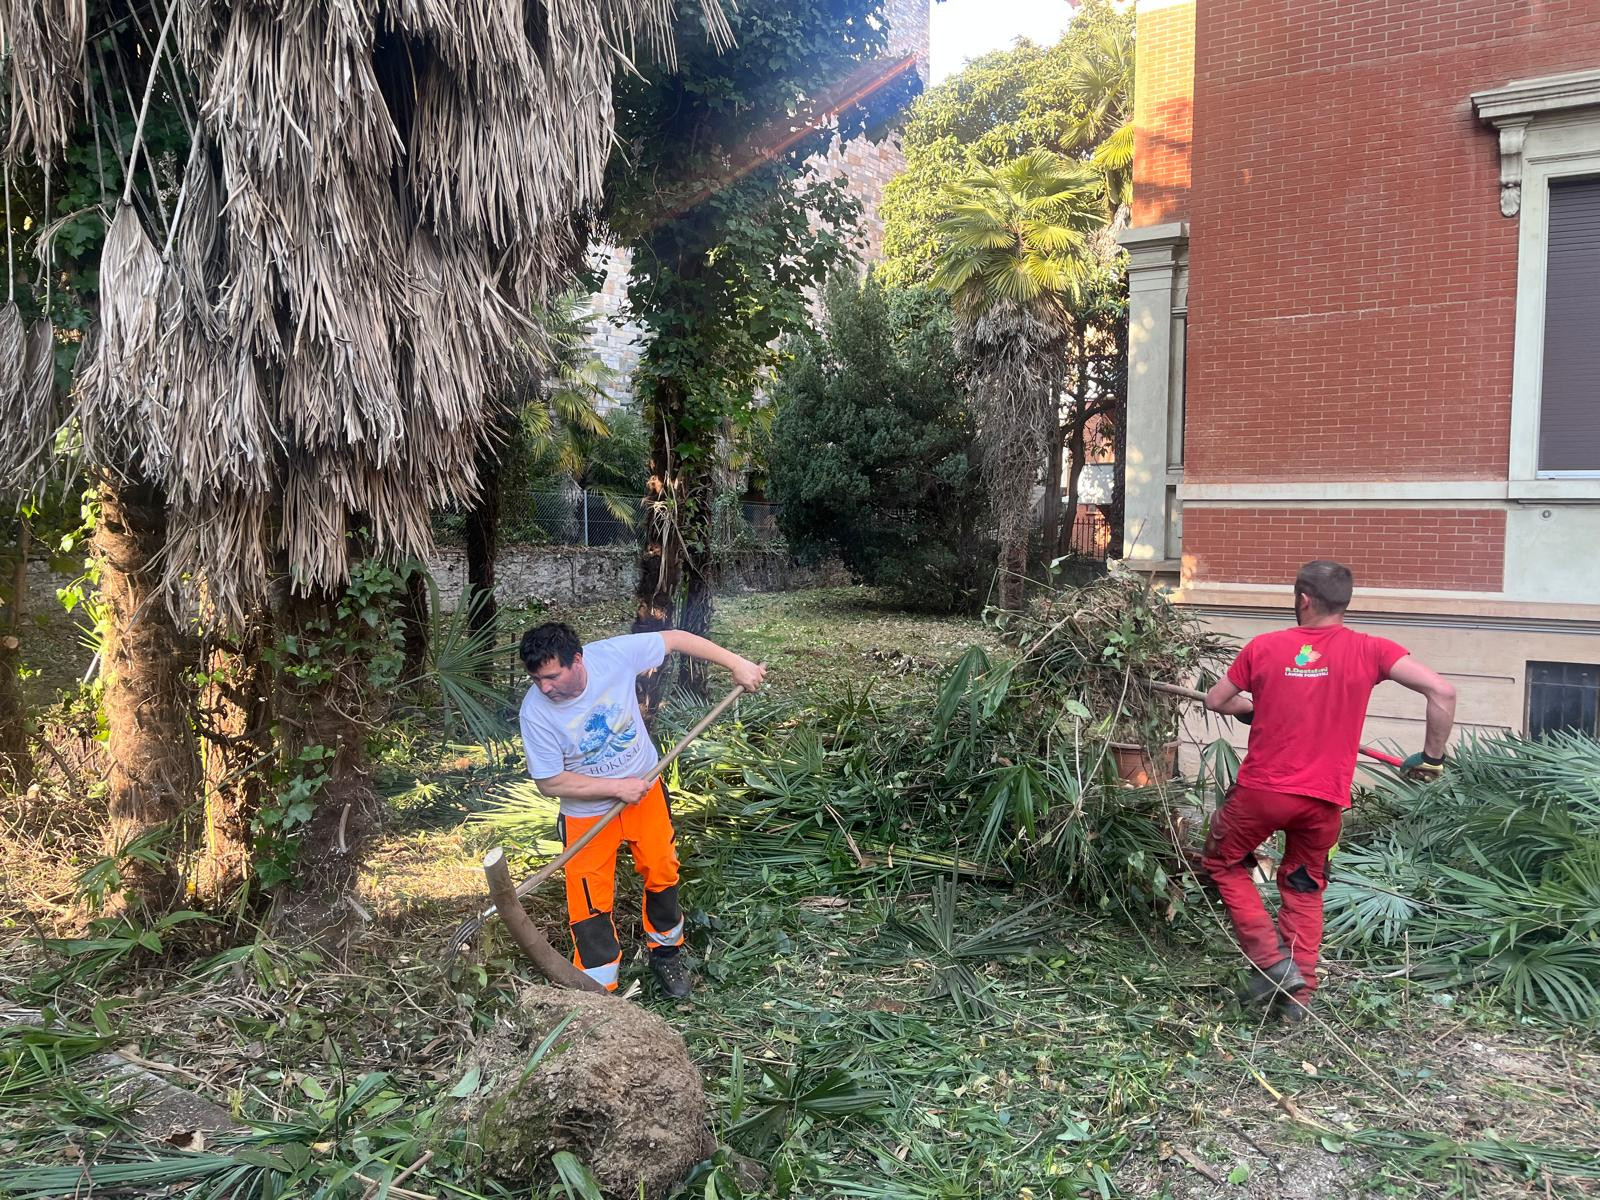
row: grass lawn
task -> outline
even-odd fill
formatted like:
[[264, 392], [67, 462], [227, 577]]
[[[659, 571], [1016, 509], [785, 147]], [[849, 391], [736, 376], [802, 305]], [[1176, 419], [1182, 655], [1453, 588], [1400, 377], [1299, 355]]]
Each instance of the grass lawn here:
[[[776, 838], [771, 827], [740, 818], [741, 788], [695, 788], [697, 778], [735, 779], [726, 761], [740, 722], [805, 721], [813, 706], [868, 688], [885, 703], [932, 701], [939, 674], [973, 642], [994, 643], [977, 622], [896, 613], [859, 588], [731, 598], [719, 604], [715, 636], [771, 667], [772, 702], [752, 704], [699, 747], [682, 789], [681, 835], [697, 993], [681, 1006], [655, 999], [639, 949], [637, 881], [621, 870], [617, 911], [625, 945], [624, 982], [683, 1033], [706, 1081], [717, 1136], [767, 1168], [760, 1196], [901, 1198], [1496, 1196], [1600, 1196], [1600, 1043], [1593, 1034], [1509, 1013], [1486, 998], [1451, 994], [1407, 982], [1407, 960], [1334, 955], [1314, 1021], [1292, 1030], [1240, 1014], [1230, 995], [1241, 962], [1211, 903], [1196, 902], [1169, 922], [1110, 903], [1070, 904], [1025, 880], [1008, 885], [918, 861], [919, 829], [890, 846], [847, 847], [838, 839]], [[12, 902], [0, 995], [53, 1010], [252, 1122], [293, 1123], [317, 1162], [367, 1152], [410, 1164], [427, 1140], [424, 1112], [458, 1080], [472, 1039], [504, 1022], [510, 996], [531, 971], [491, 925], [470, 960], [444, 971], [440, 957], [454, 925], [483, 904], [481, 853], [504, 834], [473, 820], [523, 781], [519, 748], [447, 745], [422, 726], [405, 726], [382, 748], [378, 777], [394, 819], [365, 865], [358, 902], [365, 915], [349, 944], [322, 955], [262, 943], [207, 959], [206, 932], [171, 931], [198, 949], [164, 960], [137, 949], [64, 958], [42, 951], [37, 934], [64, 914]], [[88, 1159], [115, 1121], [64, 1065], [49, 1086], [0, 1090], [0, 1160]], [[512, 1195], [441, 1153], [391, 1195]], [[626, 629], [627, 606], [612, 603], [559, 614], [590, 638]], [[531, 903], [548, 931], [563, 920], [554, 887]], [[512, 840], [524, 867], [540, 852], [536, 827]], [[694, 1195], [732, 1196], [725, 1174], [696, 1180]], [[347, 1112], [338, 1102], [378, 1071], [383, 1078]], [[12, 1034], [0, 1067], [32, 1061]], [[349, 1177], [332, 1195], [382, 1195]], [[83, 970], [46, 986], [38, 971]]]

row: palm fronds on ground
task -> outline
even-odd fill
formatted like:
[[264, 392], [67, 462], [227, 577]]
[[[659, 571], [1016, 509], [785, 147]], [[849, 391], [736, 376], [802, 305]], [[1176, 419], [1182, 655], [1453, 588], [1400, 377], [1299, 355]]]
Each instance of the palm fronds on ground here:
[[1346, 944], [1408, 945], [1421, 979], [1490, 987], [1518, 1011], [1538, 1010], [1572, 1022], [1600, 1022], [1600, 742], [1577, 734], [1557, 734], [1536, 742], [1500, 735], [1470, 739], [1458, 749], [1443, 780], [1425, 787], [1390, 778], [1377, 783], [1379, 797], [1405, 815], [1380, 832], [1338, 853], [1327, 895], [1330, 932]]

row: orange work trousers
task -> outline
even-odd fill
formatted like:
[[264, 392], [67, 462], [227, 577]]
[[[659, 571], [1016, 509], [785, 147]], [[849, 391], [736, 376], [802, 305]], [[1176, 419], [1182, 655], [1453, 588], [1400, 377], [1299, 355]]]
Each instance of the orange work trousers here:
[[[643, 927], [652, 952], [673, 950], [684, 942], [684, 924], [678, 893], [679, 865], [665, 787], [659, 779], [637, 804], [627, 807], [565, 865], [565, 881], [575, 965], [610, 991], [617, 987], [622, 950], [613, 919], [616, 861], [621, 844], [627, 842], [636, 872], [644, 878]], [[567, 847], [603, 818], [562, 816], [558, 820], [558, 836]]]

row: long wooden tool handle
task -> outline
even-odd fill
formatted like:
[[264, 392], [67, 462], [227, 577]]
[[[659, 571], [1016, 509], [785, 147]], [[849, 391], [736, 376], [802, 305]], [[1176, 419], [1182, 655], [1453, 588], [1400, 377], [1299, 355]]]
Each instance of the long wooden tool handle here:
[[[1153, 690], [1193, 700], [1205, 701], [1205, 694], [1199, 690], [1153, 680], [1144, 681]], [[1404, 761], [1397, 757], [1364, 745], [1358, 748], [1360, 754], [1393, 767], [1401, 767]]]
[[[618, 801], [604, 813], [601, 819], [568, 846], [554, 859], [543, 867], [534, 875], [517, 886], [515, 895], [519, 900], [526, 897], [560, 869], [628, 806], [627, 801]], [[645, 778], [647, 783], [653, 784], [692, 742], [702, 733], [744, 693], [744, 688], [737, 685], [691, 729], [679, 741]], [[494, 914], [496, 910], [492, 907], [483, 914], [485, 918]]]
[[1205, 693], [1196, 689], [1173, 684], [1150, 680], [1144, 680], [1143, 682], [1153, 690], [1185, 698], [1202, 701], [1205, 699]]

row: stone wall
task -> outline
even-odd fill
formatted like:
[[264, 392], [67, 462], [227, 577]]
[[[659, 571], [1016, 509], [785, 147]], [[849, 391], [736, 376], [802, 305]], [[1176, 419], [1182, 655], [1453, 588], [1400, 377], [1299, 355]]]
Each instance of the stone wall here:
[[[500, 604], [518, 606], [532, 603], [579, 604], [629, 598], [633, 593], [637, 575], [637, 552], [632, 548], [512, 547], [504, 549], [496, 565], [496, 593]], [[725, 564], [722, 591], [780, 591], [811, 587], [844, 585], [851, 580], [837, 563], [808, 568], [794, 564], [786, 553], [754, 550], [732, 554]], [[466, 560], [463, 550], [439, 549], [429, 565], [440, 590], [441, 604], [446, 611], [455, 611], [465, 586]]]

